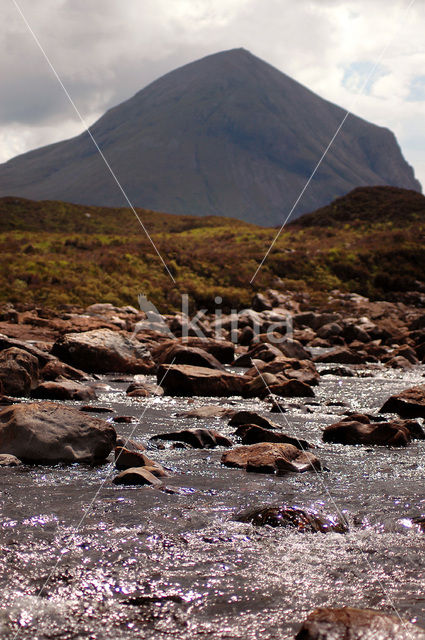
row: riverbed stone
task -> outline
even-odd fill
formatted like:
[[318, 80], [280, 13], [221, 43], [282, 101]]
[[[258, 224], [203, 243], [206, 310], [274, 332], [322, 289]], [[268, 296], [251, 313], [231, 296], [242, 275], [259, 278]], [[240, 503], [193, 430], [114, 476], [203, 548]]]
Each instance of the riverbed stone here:
[[4, 453], [14, 455], [25, 462], [39, 463], [76, 462], [92, 462], [105, 460], [115, 445], [116, 435], [115, 429], [108, 422], [85, 414], [76, 408], [51, 402], [32, 403], [13, 405], [0, 411], [0, 453]]
[[32, 387], [36, 385], [38, 381], [39, 371], [38, 359], [30, 353], [22, 349], [15, 347], [11, 347], [0, 352], [0, 380], [2, 383], [4, 393], [13, 396], [28, 396]]
[[396, 413], [402, 417], [406, 418], [425, 417], [425, 385], [419, 385], [407, 389], [398, 394], [391, 396], [384, 404], [380, 410], [381, 413]]
[[111, 372], [124, 373], [153, 373], [155, 366], [149, 352], [138, 340], [121, 331], [115, 331], [108, 329], [100, 329], [79, 333], [72, 333], [66, 334], [57, 340], [52, 349], [52, 353], [62, 360], [74, 367], [80, 368], [86, 372], [107, 373]]
[[88, 385], [84, 385], [76, 381], [68, 380], [64, 380], [62, 381], [50, 381], [44, 382], [37, 386], [31, 393], [31, 397], [39, 399], [66, 400], [73, 400], [88, 401], [98, 399], [94, 389]]
[[324, 442], [348, 445], [367, 445], [390, 446], [400, 447], [408, 445], [411, 440], [411, 436], [409, 430], [401, 424], [384, 422], [370, 423], [361, 422], [354, 420], [343, 420], [327, 426], [323, 431], [322, 438]]
[[8, 454], [0, 454], [0, 467], [13, 467], [22, 465], [22, 461], [17, 458], [16, 456]]
[[241, 395], [244, 383], [243, 377], [235, 374], [208, 368], [185, 365], [161, 365], [158, 367], [157, 378], [158, 383], [162, 386], [166, 395], [183, 396], [211, 396], [226, 397], [234, 395]]
[[252, 424], [246, 424], [238, 427], [235, 432], [236, 437], [240, 437], [243, 445], [249, 445], [262, 442], [283, 443], [287, 443], [291, 444], [299, 449], [309, 449], [312, 445], [304, 439], [299, 439], [293, 436], [290, 436], [280, 431], [272, 430]]
[[397, 616], [374, 610], [345, 607], [339, 609], [325, 608], [319, 608], [312, 612], [303, 623], [296, 636], [296, 640], [382, 640], [425, 640], [425, 630]]
[[128, 468], [120, 472], [112, 481], [114, 485], [147, 485], [157, 487], [162, 487], [162, 481], [153, 473], [154, 469], [151, 467], [131, 467], [133, 468]]
[[317, 532], [326, 533], [330, 532], [345, 533], [349, 530], [346, 523], [334, 518], [329, 518], [322, 515], [305, 510], [298, 507], [292, 507], [284, 505], [279, 506], [267, 506], [250, 509], [236, 516], [236, 521], [249, 523], [255, 526], [268, 526], [275, 527], [294, 528], [300, 532]]
[[224, 465], [230, 467], [235, 467], [259, 473], [275, 473], [281, 475], [287, 472], [302, 472], [316, 468], [321, 470], [321, 464], [317, 457], [309, 452], [304, 452], [290, 444], [262, 442], [262, 443], [237, 447], [229, 451], [224, 453], [221, 460]]
[[198, 429], [185, 429], [173, 432], [159, 434], [152, 437], [151, 440], [161, 440], [181, 442], [185, 443], [194, 448], [198, 448], [202, 449], [209, 448], [214, 448], [218, 446], [230, 447], [234, 444], [230, 439], [216, 431], [211, 429], [200, 428]]

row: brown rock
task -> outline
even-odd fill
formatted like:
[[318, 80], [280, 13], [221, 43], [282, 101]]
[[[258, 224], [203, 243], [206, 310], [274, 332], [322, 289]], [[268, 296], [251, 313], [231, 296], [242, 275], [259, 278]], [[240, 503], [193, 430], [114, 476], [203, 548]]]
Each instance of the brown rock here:
[[157, 364], [183, 364], [210, 368], [224, 371], [223, 365], [210, 353], [200, 348], [181, 344], [182, 343], [173, 343], [168, 348], [164, 349], [157, 360]]
[[324, 354], [322, 354], [313, 358], [313, 362], [324, 363], [351, 364], [362, 364], [366, 361], [364, 357], [353, 351], [347, 348], [343, 347], [338, 347]]
[[122, 471], [111, 481], [117, 485], [148, 485], [156, 487], [161, 487], [162, 483], [152, 472], [150, 468], [146, 467], [133, 467]]
[[164, 440], [182, 442], [188, 444], [194, 448], [213, 448], [220, 446], [229, 447], [233, 445], [231, 440], [214, 430], [206, 429], [185, 429], [179, 431], [160, 434], [153, 436], [150, 440]]
[[340, 533], [346, 533], [348, 530], [346, 523], [295, 507], [281, 506], [268, 506], [266, 507], [251, 509], [235, 517], [237, 521], [250, 523], [256, 526], [264, 526], [294, 528], [301, 532], [317, 532], [326, 533], [330, 531]]
[[164, 394], [164, 391], [162, 387], [156, 384], [147, 382], [132, 382], [126, 390], [126, 394], [130, 397], [147, 397], [160, 396]]
[[22, 465], [22, 461], [17, 458], [16, 456], [8, 454], [0, 454], [0, 467], [13, 467]]
[[40, 399], [67, 400], [79, 400], [84, 401], [95, 400], [97, 396], [93, 388], [89, 386], [81, 384], [76, 381], [65, 380], [61, 381], [51, 381], [42, 383], [33, 390], [30, 397]]
[[304, 452], [290, 444], [272, 443], [259, 443], [247, 446], [241, 446], [224, 453], [221, 460], [225, 466], [241, 468], [260, 473], [276, 473], [280, 475], [289, 471], [298, 472], [303, 472], [314, 468], [321, 469], [321, 465], [318, 459], [314, 455], [309, 452]]
[[0, 380], [2, 383], [4, 393], [14, 396], [28, 396], [33, 386], [37, 384], [39, 371], [38, 366], [38, 359], [33, 355], [26, 351], [16, 347], [11, 347], [0, 352]]
[[63, 336], [53, 345], [52, 353], [67, 363], [77, 368], [81, 368], [85, 371], [101, 373], [115, 372], [124, 373], [153, 373], [155, 366], [149, 353], [142, 344], [134, 338], [130, 337], [124, 332], [107, 329], [100, 329], [81, 333], [70, 333]]
[[282, 443], [288, 443], [300, 449], [306, 449], [311, 448], [312, 445], [305, 440], [297, 438], [275, 430], [271, 430], [260, 426], [250, 424], [246, 424], [238, 427], [235, 432], [236, 436], [241, 438], [243, 445], [249, 445], [263, 442]]
[[156, 348], [152, 349], [152, 356], [156, 362], [164, 350], [165, 350], [172, 344], [180, 344], [185, 346], [198, 348], [210, 354], [222, 364], [229, 364], [233, 362], [234, 358], [234, 352], [235, 346], [232, 342], [224, 340], [218, 340], [210, 338], [202, 338], [194, 336], [189, 336], [184, 338], [179, 338], [174, 341], [164, 342]]
[[234, 414], [229, 422], [229, 426], [236, 426], [248, 424], [253, 425], [257, 425], [266, 429], [281, 429], [280, 425], [279, 425], [268, 418], [260, 415], [259, 413], [252, 411], [245, 410], [241, 410], [234, 413]]
[[422, 385], [409, 388], [396, 395], [391, 396], [384, 404], [380, 411], [382, 413], [396, 413], [402, 417], [406, 418], [425, 417], [425, 385]]
[[425, 640], [425, 631], [407, 621], [402, 620], [397, 616], [393, 616], [382, 612], [365, 609], [357, 609], [349, 607], [344, 607], [339, 609], [321, 608], [315, 610], [305, 620], [296, 636], [296, 640], [381, 640]]
[[235, 410], [233, 409], [222, 407], [215, 405], [204, 405], [204, 406], [191, 410], [178, 413], [174, 414], [178, 417], [184, 417], [202, 419], [215, 418], [219, 418], [223, 419], [226, 418], [231, 417], [235, 414]]
[[327, 426], [324, 431], [322, 436], [323, 442], [338, 443], [348, 445], [359, 445], [400, 446], [405, 446], [412, 440], [408, 429], [395, 423], [382, 423], [382, 422], [366, 424], [363, 422], [343, 420], [337, 423]]
[[120, 446], [116, 447], [114, 452], [115, 458], [115, 465], [117, 469], [123, 470], [135, 467], [147, 467], [152, 473], [152, 469], [156, 469], [155, 475], [158, 477], [167, 477], [169, 475], [159, 463], [149, 458], [140, 450], [131, 450]]
[[57, 359], [53, 359], [44, 366], [40, 372], [40, 377], [46, 381], [52, 381], [60, 379], [65, 379], [83, 381], [92, 380], [92, 377], [83, 371], [75, 368]]
[[14, 405], [0, 411], [0, 452], [14, 455], [25, 462], [46, 463], [69, 462], [90, 462], [103, 460], [108, 456], [115, 444], [116, 436], [115, 429], [108, 423], [100, 419], [85, 415], [76, 408], [49, 402]]
[[188, 365], [160, 365], [157, 374], [157, 382], [163, 386], [165, 395], [186, 396], [213, 396], [226, 397], [234, 395], [240, 395], [243, 387], [243, 377], [235, 374], [202, 367], [196, 367]]

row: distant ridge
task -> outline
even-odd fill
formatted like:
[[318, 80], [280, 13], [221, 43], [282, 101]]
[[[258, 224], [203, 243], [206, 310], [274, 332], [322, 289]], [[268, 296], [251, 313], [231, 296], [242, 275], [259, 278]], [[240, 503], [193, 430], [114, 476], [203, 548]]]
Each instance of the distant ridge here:
[[[169, 73], [137, 93], [134, 97], [111, 109], [91, 127], [91, 131], [135, 206], [181, 214], [230, 216], [261, 225], [278, 225], [283, 221], [344, 115], [344, 110], [320, 97], [244, 49], [235, 49], [208, 56]], [[74, 138], [26, 153], [0, 165], [0, 196], [17, 196], [35, 199], [52, 199], [84, 204], [119, 207], [127, 205], [86, 132]], [[392, 132], [350, 115], [296, 211], [294, 217], [322, 206], [355, 187], [369, 185], [391, 185], [420, 191], [421, 187], [403, 156]]]
[[374, 224], [381, 222], [393, 222], [401, 225], [405, 222], [417, 221], [425, 224], [425, 196], [415, 191], [392, 187], [363, 187], [356, 189], [314, 212], [301, 216], [293, 224], [306, 227], [319, 226], [324, 227], [351, 224], [356, 222]]

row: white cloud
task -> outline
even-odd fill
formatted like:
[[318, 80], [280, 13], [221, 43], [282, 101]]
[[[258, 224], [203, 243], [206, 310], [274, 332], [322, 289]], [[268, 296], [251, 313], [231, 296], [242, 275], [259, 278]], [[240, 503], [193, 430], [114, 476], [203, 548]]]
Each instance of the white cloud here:
[[[407, 0], [389, 3], [385, 0], [278, 0], [128, 0], [40, 0], [36, 3], [25, 0], [17, 0], [84, 117], [91, 123], [103, 111], [125, 99], [162, 74], [181, 65], [216, 51], [242, 46], [328, 99], [379, 125], [392, 129], [397, 136], [407, 160], [415, 166], [417, 175], [425, 186], [425, 153], [417, 141], [425, 141], [424, 107], [425, 91], [418, 91], [425, 66], [425, 46], [423, 38], [425, 6], [417, 1], [406, 15]], [[2, 83], [2, 103], [0, 109], [0, 161], [32, 148], [74, 135], [81, 130], [81, 126], [48, 66], [11, 2], [4, 11], [0, 53], [5, 71]], [[377, 71], [364, 95], [357, 95], [368, 71], [378, 60]]]

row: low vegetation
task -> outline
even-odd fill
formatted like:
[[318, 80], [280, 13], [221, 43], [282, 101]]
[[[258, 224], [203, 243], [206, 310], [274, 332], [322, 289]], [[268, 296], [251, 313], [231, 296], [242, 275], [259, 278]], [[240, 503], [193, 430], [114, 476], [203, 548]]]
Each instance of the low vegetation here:
[[17, 305], [40, 305], [56, 308], [69, 304], [83, 306], [100, 301], [121, 305], [136, 305], [138, 293], [143, 292], [163, 313], [179, 309], [181, 292], [189, 294], [193, 307], [212, 307], [216, 295], [222, 296], [224, 309], [248, 306], [254, 292], [271, 286], [306, 291], [320, 297], [332, 289], [356, 292], [373, 298], [396, 299], [400, 293], [420, 289], [425, 269], [425, 197], [415, 192], [387, 187], [375, 187], [356, 190], [315, 213], [304, 216], [284, 229], [252, 286], [249, 282], [275, 235], [276, 229], [262, 228], [230, 218], [177, 216], [138, 209], [138, 213], [175, 279], [173, 283], [131, 210], [81, 206], [52, 201], [36, 202], [12, 197], [0, 199], [0, 302], [11, 302]]

